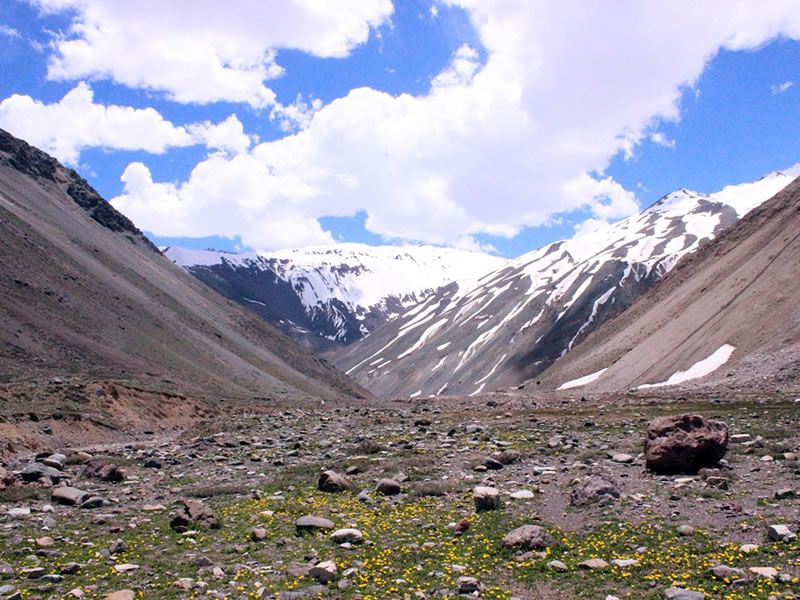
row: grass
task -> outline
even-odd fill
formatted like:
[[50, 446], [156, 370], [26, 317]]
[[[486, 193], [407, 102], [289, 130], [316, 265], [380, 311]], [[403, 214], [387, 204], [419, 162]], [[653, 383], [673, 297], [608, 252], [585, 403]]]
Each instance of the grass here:
[[[7, 543], [0, 551], [0, 560], [12, 563], [18, 570], [38, 566], [55, 573], [68, 561], [83, 564], [80, 574], [65, 577], [64, 590], [82, 586], [88, 598], [102, 598], [110, 591], [125, 588], [146, 591], [146, 596], [166, 599], [193, 598], [195, 594], [175, 587], [178, 578], [202, 579], [229, 598], [254, 598], [264, 589], [271, 593], [307, 587], [314, 583], [306, 577], [292, 575], [291, 563], [304, 563], [307, 556], [336, 560], [340, 573], [351, 567], [358, 569], [351, 588], [337, 592], [340, 597], [372, 599], [412, 597], [417, 591], [430, 597], [440, 590], [454, 590], [460, 575], [478, 577], [484, 584], [481, 598], [508, 600], [514, 587], [567, 589], [574, 598], [596, 598], [599, 589], [634, 599], [652, 597], [651, 581], [660, 589], [675, 584], [703, 591], [711, 597], [732, 600], [779, 598], [800, 593], [800, 583], [759, 580], [741, 589], [732, 589], [727, 582], [708, 577], [707, 570], [718, 562], [733, 567], [798, 564], [800, 543], [763, 545], [756, 553], [744, 554], [731, 544], [721, 545], [703, 532], [684, 538], [664, 524], [609, 522], [582, 533], [566, 533], [549, 528], [559, 542], [541, 558], [533, 555], [520, 561], [500, 544], [503, 536], [511, 529], [531, 519], [531, 515], [501, 511], [473, 514], [470, 494], [451, 494], [447, 497], [409, 494], [398, 499], [379, 499], [373, 506], [359, 502], [352, 493], [326, 495], [306, 486], [286, 495], [276, 495], [277, 488], [264, 489], [261, 499], [234, 499], [218, 495], [211, 501], [224, 525], [220, 530], [181, 535], [168, 529], [168, 513], [135, 517], [136, 526], [120, 533], [86, 536], [99, 528], [90, 524], [91, 512], [76, 510], [59, 526], [56, 548], [64, 553], [59, 557], [34, 556], [24, 548], [35, 547], [32, 539], [42, 534], [28, 524], [14, 543]], [[330, 518], [338, 527], [356, 527], [364, 533], [365, 543], [348, 550], [334, 545], [325, 533], [298, 537], [292, 523], [306, 513]], [[579, 562], [592, 558], [636, 558], [639, 562], [635, 567], [586, 572], [577, 568]], [[199, 574], [193, 560], [204, 555], [225, 569], [225, 577], [218, 582], [209, 571]], [[98, 553], [119, 536], [127, 542], [128, 550], [107, 560]], [[44, 586], [35, 580], [18, 580], [24, 598], [42, 592]], [[471, 527], [461, 535], [454, 534], [447, 525], [467, 517]], [[259, 525], [269, 532], [265, 541], [251, 542], [250, 530]], [[113, 565], [128, 562], [140, 565], [140, 570], [118, 575]], [[568, 573], [554, 573], [546, 563], [558, 559], [569, 567]]]

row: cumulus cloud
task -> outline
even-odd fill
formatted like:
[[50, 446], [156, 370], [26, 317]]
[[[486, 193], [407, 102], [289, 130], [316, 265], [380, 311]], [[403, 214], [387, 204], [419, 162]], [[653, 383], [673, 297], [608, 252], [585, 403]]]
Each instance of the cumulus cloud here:
[[246, 152], [250, 146], [250, 138], [244, 133], [242, 123], [233, 115], [221, 123], [204, 122], [182, 127], [165, 120], [159, 112], [152, 108], [137, 109], [130, 107], [95, 103], [92, 89], [82, 81], [57, 102], [46, 104], [25, 95], [13, 95], [0, 102], [0, 127], [57, 157], [66, 164], [78, 164], [80, 152], [85, 148], [96, 147], [119, 150], [140, 150], [159, 155], [171, 147], [181, 147], [199, 144], [231, 153]]
[[200, 6], [193, 0], [139, 0], [132, 2], [113, 0], [31, 0], [46, 12], [70, 11], [74, 15], [69, 33], [54, 40], [55, 54], [49, 62], [48, 75], [53, 79], [109, 78], [125, 86], [163, 91], [174, 101], [190, 103], [207, 103], [219, 101], [243, 102], [259, 108], [275, 104], [275, 94], [264, 83], [279, 76], [284, 72], [276, 61], [276, 50], [285, 48], [301, 50], [319, 57], [345, 57], [352, 48], [368, 40], [370, 29], [384, 23], [392, 14], [392, 0], [344, 0], [333, 2], [298, 0], [203, 2]]
[[[679, 98], [698, 78], [711, 58], [721, 49], [751, 50], [780, 35], [800, 39], [800, 15], [793, 0], [758, 3], [725, 0], [658, 2], [555, 2], [523, 0], [448, 0], [467, 11], [483, 46], [484, 62], [470, 46], [461, 47], [424, 96], [392, 95], [362, 87], [316, 111], [300, 132], [254, 147], [247, 156], [213, 157], [198, 165], [187, 182], [176, 186], [142, 179], [136, 187], [126, 181], [125, 191], [113, 203], [146, 229], [161, 235], [241, 235], [246, 244], [265, 249], [330, 241], [315, 220], [322, 216], [347, 216], [365, 210], [368, 230], [388, 237], [467, 246], [477, 233], [513, 237], [524, 227], [547, 223], [555, 214], [587, 207], [596, 220], [620, 218], [639, 210], [635, 195], [602, 173], [616, 154], [629, 152], [644, 139], [667, 143], [656, 128], [664, 120], [680, 119]], [[247, 163], [247, 181], [236, 177]], [[213, 230], [218, 217], [225, 230]]]

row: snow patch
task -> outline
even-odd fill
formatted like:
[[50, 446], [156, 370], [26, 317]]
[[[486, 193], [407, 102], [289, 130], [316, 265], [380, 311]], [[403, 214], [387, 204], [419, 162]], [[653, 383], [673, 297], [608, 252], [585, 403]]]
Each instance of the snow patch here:
[[675, 385], [694, 379], [703, 377], [715, 371], [727, 362], [736, 348], [729, 344], [724, 344], [708, 357], [696, 363], [685, 371], [679, 371], [673, 374], [670, 378], [663, 382], [652, 384], [644, 384], [637, 387], [637, 389], [643, 389]]
[[600, 377], [608, 368], [604, 368], [594, 373], [572, 380], [566, 382], [556, 389], [561, 390], [565, 390], [583, 386], [593, 382], [600, 378]]

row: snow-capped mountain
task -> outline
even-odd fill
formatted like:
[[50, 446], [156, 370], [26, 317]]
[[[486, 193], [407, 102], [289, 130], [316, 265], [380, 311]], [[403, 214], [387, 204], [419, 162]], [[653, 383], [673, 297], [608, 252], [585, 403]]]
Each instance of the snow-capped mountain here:
[[359, 244], [338, 244], [265, 253], [239, 254], [171, 247], [163, 251], [169, 258], [229, 298], [251, 308], [292, 336], [319, 350], [351, 343], [433, 294], [442, 286], [455, 281], [461, 282], [503, 266], [507, 260], [480, 253], [428, 246], [371, 246]]
[[774, 172], [753, 183], [730, 186], [710, 196], [682, 189], [669, 194], [641, 213], [612, 225], [585, 228], [569, 240], [557, 242], [521, 257], [473, 281], [454, 282], [334, 357], [335, 364], [375, 393], [380, 395], [415, 396], [435, 394], [473, 394], [523, 382], [543, 371], [603, 322], [623, 310], [686, 255], [737, 222], [739, 218], [784, 188], [798, 174], [796, 167], [788, 173]]

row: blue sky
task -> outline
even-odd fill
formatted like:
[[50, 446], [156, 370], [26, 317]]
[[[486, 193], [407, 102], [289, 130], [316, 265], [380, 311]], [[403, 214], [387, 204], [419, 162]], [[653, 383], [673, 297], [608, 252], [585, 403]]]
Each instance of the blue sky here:
[[[65, 11], [60, 3], [0, 0], [0, 101], [0, 121], [0, 125], [72, 163], [106, 197], [143, 227], [157, 243], [227, 249], [272, 248], [338, 241], [380, 243], [421, 242], [487, 249], [513, 257], [569, 235], [586, 218], [619, 219], [680, 186], [711, 193], [728, 184], [748, 181], [800, 161], [800, 87], [800, 43], [793, 38], [798, 29], [780, 9], [756, 11], [707, 33], [703, 15], [641, 14], [638, 30], [620, 34], [619, 48], [605, 47], [603, 24], [614, 23], [613, 2], [584, 17], [599, 33], [559, 14], [530, 16], [527, 3], [494, 8], [492, 3], [366, 0], [346, 14], [304, 15], [288, 0], [276, 2], [248, 20], [270, 19], [276, 26], [259, 29], [244, 19], [221, 23], [213, 13], [187, 26], [144, 5], [136, 18], [154, 27], [153, 39], [125, 38], [118, 46], [103, 46], [103, 32], [131, 19], [108, 0], [75, 0]], [[140, 50], [163, 40], [177, 45], [199, 43], [189, 56], [161, 60]], [[283, 74], [253, 82], [252, 72], [279, 66]], [[217, 135], [209, 131], [233, 115], [239, 127]], [[201, 58], [206, 52], [223, 66], [204, 73]], [[701, 45], [673, 39], [686, 29], [686, 36], [708, 35]], [[562, 32], [572, 34], [577, 49], [559, 45]], [[240, 59], [248, 66], [232, 73], [225, 65]], [[81, 42], [81, 55], [70, 55], [70, 42]], [[223, 55], [232, 44], [241, 55]], [[329, 33], [328, 46], [314, 41]], [[109, 117], [109, 106], [126, 108]], [[651, 43], [662, 35], [665, 49]], [[79, 100], [60, 104], [69, 93]], [[649, 39], [639, 32], [654, 29]]]

